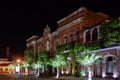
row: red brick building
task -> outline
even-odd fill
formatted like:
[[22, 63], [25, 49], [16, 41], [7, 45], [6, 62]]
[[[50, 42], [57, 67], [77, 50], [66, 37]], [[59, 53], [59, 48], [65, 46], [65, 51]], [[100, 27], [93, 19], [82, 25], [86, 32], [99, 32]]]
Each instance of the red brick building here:
[[[78, 41], [78, 42], [83, 44], [87, 42], [93, 42], [95, 40], [99, 39], [99, 28], [101, 23], [108, 20], [109, 18], [109, 16], [101, 12], [93, 12], [84, 7], [82, 7], [80, 8], [69, 15], [62, 19], [57, 22], [58, 23], [58, 27], [56, 31], [52, 32], [51, 31], [50, 27], [47, 25], [43, 32], [43, 36], [41, 37], [39, 37], [35, 35], [25, 41], [27, 42], [26, 44], [27, 48], [28, 48], [32, 47], [34, 50], [34, 55], [38, 55], [36, 54], [42, 51], [49, 51], [50, 53], [50, 55], [54, 55], [54, 53], [56, 49], [56, 47], [64, 44], [69, 43], [73, 41]], [[99, 64], [94, 68], [93, 73], [94, 76], [100, 76], [104, 77], [109, 76], [116, 77], [120, 75], [120, 70], [117, 69], [120, 67], [120, 47], [118, 46], [115, 47], [107, 48], [94, 51], [92, 52], [98, 52], [101, 56], [101, 58]], [[86, 75], [86, 71], [85, 69], [85, 74], [83, 75]]]

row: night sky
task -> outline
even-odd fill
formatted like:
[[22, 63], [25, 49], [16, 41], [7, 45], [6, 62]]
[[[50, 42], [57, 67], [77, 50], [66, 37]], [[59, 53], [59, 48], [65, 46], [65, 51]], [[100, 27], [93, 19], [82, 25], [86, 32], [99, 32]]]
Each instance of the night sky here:
[[33, 35], [35, 35], [42, 36], [43, 30], [46, 26], [47, 24], [51, 27], [52, 31], [56, 30], [57, 26], [57, 21], [63, 18], [71, 13], [81, 7], [85, 7], [92, 11], [97, 12], [102, 12], [109, 15], [111, 17], [115, 17], [120, 16], [120, 6], [119, 2], [114, 2], [118, 0], [39, 0], [39, 2], [35, 2], [31, 1], [27, 2], [12, 2], [4, 3], [3, 6], [4, 4], [3, 8], [0, 8], [0, 46], [0, 57], [3, 57], [3, 53], [4, 55], [6, 52], [6, 46], [9, 46], [10, 48], [10, 54], [16, 56], [23, 56], [24, 51], [26, 47], [26, 39], [27, 39]]

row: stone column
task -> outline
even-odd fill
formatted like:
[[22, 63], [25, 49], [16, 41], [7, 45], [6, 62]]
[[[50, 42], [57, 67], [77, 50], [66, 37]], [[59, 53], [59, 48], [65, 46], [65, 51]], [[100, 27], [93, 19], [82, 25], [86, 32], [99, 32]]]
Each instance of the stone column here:
[[100, 37], [100, 29], [99, 31], [100, 27], [100, 24], [97, 28], [98, 34], [98, 40]]
[[106, 61], [103, 60], [102, 63], [102, 76], [103, 78], [106, 77]]
[[118, 77], [117, 65], [116, 60], [113, 60], [113, 76], [114, 78]]
[[34, 51], [34, 55], [35, 57], [38, 51], [37, 50], [37, 41], [33, 40], [35, 41], [32, 42]]

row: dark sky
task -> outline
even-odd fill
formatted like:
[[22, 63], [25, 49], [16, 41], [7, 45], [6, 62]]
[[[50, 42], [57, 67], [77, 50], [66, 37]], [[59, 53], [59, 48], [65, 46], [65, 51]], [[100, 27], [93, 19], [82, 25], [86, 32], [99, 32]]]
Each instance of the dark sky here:
[[118, 0], [39, 0], [39, 2], [35, 2], [31, 1], [27, 2], [12, 2], [4, 3], [3, 6], [4, 4], [3, 8], [0, 8], [0, 46], [0, 52], [1, 56], [6, 53], [6, 46], [9, 46], [10, 48], [10, 53], [19, 56], [19, 55], [23, 55], [23, 53], [26, 47], [25, 44], [27, 39], [33, 35], [35, 35], [42, 36], [43, 30], [46, 26], [47, 23], [52, 29], [53, 32], [57, 27], [57, 23], [56, 22], [61, 19], [68, 15], [79, 8], [83, 6], [88, 8], [90, 10], [96, 12], [103, 12], [107, 14], [111, 17], [113, 17], [120, 16], [120, 6], [119, 2], [114, 2]]

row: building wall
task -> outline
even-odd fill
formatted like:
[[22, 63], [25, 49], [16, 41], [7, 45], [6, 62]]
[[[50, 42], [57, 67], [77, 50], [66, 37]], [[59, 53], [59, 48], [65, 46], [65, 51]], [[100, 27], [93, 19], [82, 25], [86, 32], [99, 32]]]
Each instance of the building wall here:
[[101, 76], [104, 77], [110, 77], [110, 76], [115, 78], [119, 76], [120, 76], [120, 70], [119, 69], [120, 65], [120, 61], [118, 60], [120, 60], [120, 56], [117, 54], [120, 54], [120, 46], [113, 46], [115, 47], [111, 47], [97, 50], [91, 52], [99, 54], [101, 59], [100, 58], [100, 62], [101, 62], [99, 66], [95, 66], [94, 71], [94, 76], [98, 76], [97, 73], [98, 68], [96, 67], [100, 67], [101, 69]]
[[87, 42], [86, 39], [87, 31], [89, 35], [89, 31], [90, 33], [90, 38], [92, 42], [92, 40], [93, 32], [96, 27], [97, 31], [97, 38], [99, 35], [99, 24], [109, 18], [109, 16], [104, 14], [100, 12], [99, 13], [95, 13], [91, 11], [87, 10], [87, 8], [83, 7], [81, 7], [81, 8], [77, 10], [69, 15], [62, 19], [57, 22], [58, 23], [58, 27], [56, 31], [52, 32], [51, 31], [49, 26], [47, 25], [43, 32], [43, 35], [40, 39], [39, 37], [35, 35], [25, 41], [27, 42], [26, 45], [28, 48], [31, 47], [35, 48], [34, 49], [34, 53], [35, 55], [40, 52], [43, 51], [50, 51], [51, 55], [53, 55], [57, 46], [63, 45], [67, 43], [69, 43], [73, 41], [77, 41], [81, 43], [83, 43]]
[[[82, 7], [69, 15], [62, 19], [57, 22], [58, 23], [58, 27], [56, 31], [52, 32], [51, 31], [49, 26], [47, 25], [43, 32], [43, 36], [40, 38], [37, 36], [33, 36], [30, 38], [26, 40], [26, 45], [29, 49], [29, 47], [33, 47], [34, 49], [34, 53], [35, 55], [42, 51], [49, 51], [51, 56], [55, 54], [55, 49], [56, 51], [57, 46], [63, 45], [67, 43], [71, 43], [73, 41], [77, 41], [83, 44], [86, 43], [90, 43], [95, 40], [99, 39], [99, 28], [101, 23], [109, 19], [109, 16], [100, 12], [97, 12], [97, 13], [87, 10], [87, 8]], [[105, 77], [111, 75], [109, 76], [115, 77], [120, 75], [120, 69], [119, 71], [120, 63], [120, 47], [114, 48], [115, 47], [108, 49], [107, 48], [96, 51], [101, 55], [101, 58], [99, 67], [98, 67], [95, 66], [93, 70], [94, 70], [94, 76], [97, 76], [99, 71], [97, 70], [100, 70], [99, 76]], [[107, 74], [108, 62], [109, 63], [110, 68], [112, 63], [112, 65], [113, 70], [112, 74]], [[111, 59], [110, 61], [108, 60]], [[110, 62], [111, 61], [113, 62]], [[108, 71], [109, 73], [109, 70]]]
[[[77, 39], [77, 35], [79, 36], [78, 39], [79, 37], [79, 42], [84, 43], [85, 43], [85, 32], [88, 30], [92, 32], [91, 30], [96, 27], [98, 28], [96, 29], [99, 29], [97, 26], [102, 22], [109, 18], [108, 16], [102, 13], [93, 13], [93, 12], [86, 9], [86, 8], [83, 7], [79, 9], [73, 13], [72, 13], [68, 16], [59, 21], [58, 22], [59, 28], [57, 30], [59, 34], [60, 40], [60, 45], [65, 44], [65, 36], [67, 39], [67, 43], [71, 42], [70, 41], [70, 36], [72, 33], [73, 37], [73, 41], [76, 41]], [[76, 18], [73, 17], [76, 17], [78, 15], [82, 15]], [[92, 37], [92, 33], [90, 33], [91, 35]], [[70, 20], [70, 21], [67, 20], [71, 19]], [[64, 22], [64, 26], [63, 24]]]
[[8, 66], [14, 62], [7, 60], [9, 59], [3, 59], [5, 58], [2, 59], [1, 57], [0, 62], [0, 73], [8, 73], [13, 69], [9, 69]]

